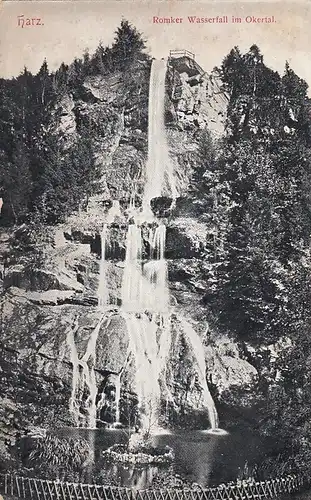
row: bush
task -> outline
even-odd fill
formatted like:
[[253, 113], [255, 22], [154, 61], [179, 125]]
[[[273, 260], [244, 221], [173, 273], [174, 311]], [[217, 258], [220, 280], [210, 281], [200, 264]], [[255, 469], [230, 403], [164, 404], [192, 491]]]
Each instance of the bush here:
[[29, 464], [35, 468], [51, 473], [56, 472], [63, 469], [66, 472], [70, 472], [79, 471], [88, 465], [91, 465], [93, 461], [93, 452], [88, 442], [84, 439], [64, 438], [60, 438], [56, 436], [49, 435], [36, 441], [35, 449], [30, 453], [29, 460]]

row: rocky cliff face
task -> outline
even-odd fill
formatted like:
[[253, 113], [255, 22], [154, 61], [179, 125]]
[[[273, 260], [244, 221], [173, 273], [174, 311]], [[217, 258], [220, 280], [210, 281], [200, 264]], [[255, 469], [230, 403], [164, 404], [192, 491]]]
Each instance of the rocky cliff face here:
[[[107, 255], [109, 292], [112, 304], [110, 324], [99, 332], [95, 365], [97, 384], [106, 395], [106, 402], [101, 416], [102, 420], [113, 421], [115, 412], [114, 397], [116, 378], [128, 361], [128, 336], [124, 320], [119, 315], [120, 287], [124, 266], [126, 224], [130, 193], [135, 191], [136, 203], [140, 204], [147, 153], [147, 114], [149, 65], [138, 61], [132, 75], [116, 74], [109, 78], [93, 77], [86, 80], [79, 95], [64, 95], [58, 104], [54, 118], [65, 147], [79, 128], [81, 122], [92, 127], [98, 163], [102, 166], [100, 193], [89, 202], [88, 211], [73, 215], [66, 223], [56, 227], [34, 228], [27, 225], [1, 235], [2, 289], [2, 347], [1, 365], [4, 399], [0, 416], [3, 433], [11, 434], [13, 428], [24, 428], [32, 424], [40, 426], [74, 425], [69, 406], [72, 383], [72, 362], [68, 341], [68, 332], [74, 332], [78, 353], [82, 357], [91, 334], [99, 320], [100, 314], [97, 307], [97, 289], [99, 281], [100, 235], [108, 210], [116, 199], [120, 200], [121, 216], [111, 229], [110, 250]], [[168, 71], [166, 113], [168, 139], [181, 197], [174, 212], [166, 219], [167, 227], [166, 257], [168, 261], [171, 302], [177, 316], [181, 314], [190, 321], [203, 338], [209, 379], [217, 399], [232, 406], [249, 405], [248, 391], [256, 381], [256, 369], [243, 358], [239, 348], [225, 333], [217, 334], [210, 331], [207, 323], [208, 313], [201, 300], [206, 290], [206, 225], [196, 218], [187, 200], [192, 169], [196, 162], [198, 130], [208, 127], [215, 135], [222, 133], [227, 101], [214, 75], [202, 73], [192, 75], [171, 64]], [[170, 369], [176, 376], [171, 389], [178, 399], [177, 420], [199, 408], [200, 393], [191, 361], [191, 355], [183, 345], [176, 341]], [[132, 387], [133, 359], [123, 374], [121, 396], [121, 420], [126, 421], [127, 402], [134, 398]], [[170, 202], [164, 197], [154, 202], [154, 210], [162, 216]], [[237, 387], [242, 396], [229, 397]], [[144, 241], [146, 250], [148, 245], [147, 236]]]

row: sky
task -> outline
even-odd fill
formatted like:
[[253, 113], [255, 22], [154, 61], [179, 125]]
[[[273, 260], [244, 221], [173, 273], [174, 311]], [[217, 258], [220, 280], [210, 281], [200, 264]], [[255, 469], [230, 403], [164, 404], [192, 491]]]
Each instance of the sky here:
[[[45, 57], [51, 71], [57, 69], [62, 61], [69, 64], [76, 56], [80, 57], [85, 49], [93, 52], [101, 40], [104, 45], [112, 43], [115, 30], [124, 16], [141, 31], [146, 39], [150, 55], [157, 58], [166, 57], [170, 49], [186, 49], [194, 53], [199, 64], [208, 72], [218, 65], [234, 45], [238, 45], [242, 51], [246, 51], [254, 43], [260, 47], [265, 63], [273, 69], [283, 73], [286, 59], [298, 75], [303, 78], [311, 85], [310, 43], [311, 39], [311, 1], [283, 2], [246, 2], [167, 0], [150, 0], [80, 1], [76, 0], [55, 2], [34, 0], [29, 1], [8, 1], [0, 3], [0, 76], [8, 78], [18, 75], [25, 66], [34, 73], [38, 71]], [[210, 17], [228, 16], [229, 23], [210, 23], [192, 24], [187, 21], [187, 16]], [[183, 17], [183, 23], [165, 24], [153, 23], [153, 16], [164, 17]], [[18, 25], [18, 17], [22, 14], [26, 18], [41, 19], [41, 25], [27, 26], [23, 28]], [[275, 23], [245, 23], [246, 16], [265, 17], [274, 16]], [[241, 17], [243, 23], [237, 24], [231, 22], [232, 16]]]

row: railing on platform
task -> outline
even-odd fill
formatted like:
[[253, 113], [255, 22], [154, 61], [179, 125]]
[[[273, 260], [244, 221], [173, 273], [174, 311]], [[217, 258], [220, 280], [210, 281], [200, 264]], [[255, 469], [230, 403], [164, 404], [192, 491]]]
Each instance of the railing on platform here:
[[170, 50], [169, 55], [170, 59], [171, 58], [188, 57], [194, 60], [195, 58], [195, 54], [187, 50]]
[[301, 477], [293, 475], [278, 479], [273, 479], [260, 482], [250, 481], [242, 481], [232, 484], [226, 484], [211, 488], [179, 489], [159, 489], [139, 490], [122, 487], [73, 483], [22, 477], [7, 474], [0, 476], [0, 492], [7, 495], [28, 500], [149, 500], [263, 500], [276, 498], [280, 495], [299, 491], [306, 487], [306, 481]]

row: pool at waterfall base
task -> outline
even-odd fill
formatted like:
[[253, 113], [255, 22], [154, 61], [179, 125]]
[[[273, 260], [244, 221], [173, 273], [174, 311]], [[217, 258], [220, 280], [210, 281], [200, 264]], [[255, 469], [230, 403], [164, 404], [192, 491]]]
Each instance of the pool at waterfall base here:
[[[104, 451], [116, 444], [127, 444], [129, 439], [129, 433], [127, 429], [98, 429], [64, 428], [55, 430], [49, 434], [62, 438], [83, 439], [87, 441], [93, 457], [93, 463], [83, 467], [79, 474], [79, 481], [91, 484], [103, 484], [141, 489], [171, 486], [186, 486], [199, 485], [203, 487], [216, 485], [233, 481], [240, 477], [247, 463], [258, 463], [265, 457], [268, 452], [269, 443], [249, 431], [235, 429], [230, 432], [218, 435], [200, 430], [181, 430], [152, 436], [152, 444], [159, 449], [172, 449], [174, 456], [172, 463], [154, 464], [144, 464], [114, 461], [108, 458]], [[56, 467], [56, 476], [67, 481], [77, 481], [77, 477], [72, 476], [67, 470], [65, 476], [58, 472]], [[33, 474], [38, 477], [42, 472], [33, 470]]]

